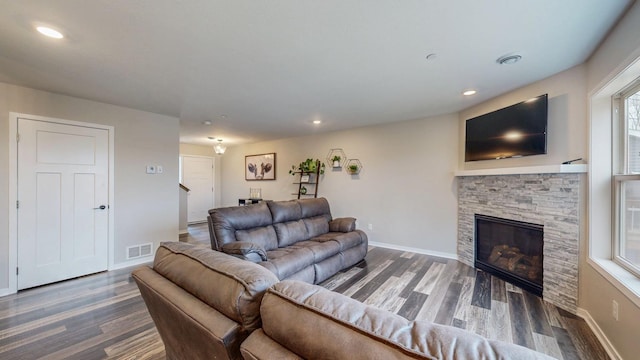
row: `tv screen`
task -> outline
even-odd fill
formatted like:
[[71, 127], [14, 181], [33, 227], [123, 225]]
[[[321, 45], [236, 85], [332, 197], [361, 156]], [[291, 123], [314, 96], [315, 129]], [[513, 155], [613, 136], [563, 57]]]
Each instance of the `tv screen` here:
[[466, 120], [465, 153], [465, 162], [472, 161], [511, 158], [533, 155], [546, 154], [547, 117], [548, 113], [548, 93], [537, 97], [499, 110]]

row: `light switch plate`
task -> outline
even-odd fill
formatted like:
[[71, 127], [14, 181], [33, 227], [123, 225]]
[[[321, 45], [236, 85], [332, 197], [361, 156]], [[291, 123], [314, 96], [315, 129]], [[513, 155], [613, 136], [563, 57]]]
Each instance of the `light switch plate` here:
[[156, 172], [159, 174], [163, 173], [163, 166], [161, 165], [157, 165], [156, 168]]
[[146, 173], [149, 174], [155, 174], [156, 172], [156, 166], [152, 165], [147, 165], [146, 168]]

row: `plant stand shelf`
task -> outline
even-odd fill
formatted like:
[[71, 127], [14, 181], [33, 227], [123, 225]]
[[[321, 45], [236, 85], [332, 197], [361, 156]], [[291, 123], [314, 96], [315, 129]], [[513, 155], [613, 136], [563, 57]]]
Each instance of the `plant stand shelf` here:
[[[318, 192], [318, 187], [320, 179], [320, 174], [321, 166], [320, 161], [317, 161], [316, 171], [297, 171], [293, 173], [298, 175], [298, 181], [293, 183], [298, 186], [298, 192], [291, 195], [297, 195], [298, 200], [302, 197], [311, 197], [317, 198]], [[308, 177], [308, 181], [303, 181], [304, 177]], [[303, 187], [307, 190], [303, 191]]]

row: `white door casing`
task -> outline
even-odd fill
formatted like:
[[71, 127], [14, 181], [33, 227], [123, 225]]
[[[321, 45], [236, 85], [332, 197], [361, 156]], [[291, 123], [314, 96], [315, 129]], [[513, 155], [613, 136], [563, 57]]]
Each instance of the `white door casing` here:
[[17, 265], [20, 269], [16, 288], [21, 289], [106, 270], [109, 264], [110, 184], [110, 129], [90, 127], [85, 124], [60, 123], [30, 116], [17, 117], [17, 129], [19, 136], [17, 147], [17, 200], [19, 204], [17, 211]]
[[190, 189], [187, 204], [188, 214], [187, 219], [188, 223], [202, 222], [205, 221], [208, 214], [208, 210], [214, 207], [214, 159], [210, 157], [182, 155], [182, 183]]

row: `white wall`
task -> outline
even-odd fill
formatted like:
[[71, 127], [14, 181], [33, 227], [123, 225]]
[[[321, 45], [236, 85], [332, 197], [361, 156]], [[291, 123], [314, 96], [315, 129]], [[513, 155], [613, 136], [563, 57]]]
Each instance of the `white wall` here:
[[[9, 152], [9, 138], [16, 135], [9, 134], [9, 111], [113, 126], [115, 130], [115, 205], [114, 264], [118, 267], [126, 265], [125, 247], [140, 243], [153, 242], [156, 246], [162, 241], [175, 241], [178, 236], [178, 162], [179, 120], [175, 118], [17, 86], [0, 83], [0, 205], [0, 289], [8, 287], [8, 278], [15, 270], [8, 269], [8, 205]], [[149, 175], [145, 173], [145, 165], [163, 165], [164, 174]]]
[[[455, 145], [458, 139], [458, 115], [448, 115], [421, 120], [366, 127], [339, 132], [273, 141], [229, 148], [222, 158], [222, 206], [236, 206], [239, 198], [249, 197], [249, 188], [262, 188], [262, 198], [274, 200], [285, 200], [295, 198], [295, 178], [288, 174], [290, 168], [309, 157], [318, 158], [327, 164], [327, 169], [319, 184], [319, 196], [328, 198], [333, 217], [352, 216], [358, 218], [358, 227], [368, 233], [370, 241], [380, 242], [454, 256], [456, 252], [456, 234], [457, 212], [456, 185], [453, 175], [458, 155]], [[276, 152], [276, 181], [244, 181], [244, 156]], [[356, 158], [362, 162], [363, 168], [359, 175], [351, 176], [344, 170], [335, 172], [325, 158], [331, 148], [342, 148], [349, 159]], [[368, 230], [368, 224], [372, 224], [373, 230]]]

